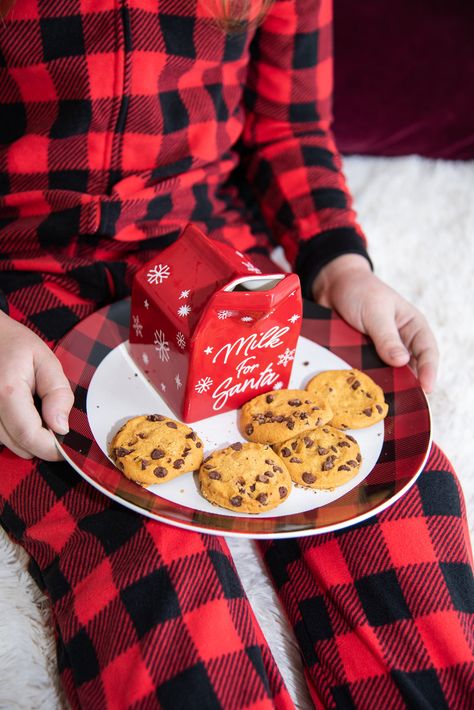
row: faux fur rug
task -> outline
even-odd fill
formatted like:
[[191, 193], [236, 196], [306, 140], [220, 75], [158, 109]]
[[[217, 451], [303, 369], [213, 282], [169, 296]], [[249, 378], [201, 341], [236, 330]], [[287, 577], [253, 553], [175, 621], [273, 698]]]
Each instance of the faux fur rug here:
[[[474, 325], [472, 311], [474, 293], [472, 271], [474, 260], [474, 162], [458, 163], [424, 160], [414, 156], [399, 159], [349, 158], [345, 161], [347, 176], [354, 195], [360, 221], [368, 236], [377, 273], [423, 310], [437, 335], [441, 352], [441, 366], [438, 387], [430, 397], [435, 440], [441, 445], [456, 467], [467, 497], [471, 535], [474, 531], [474, 479], [471, 462], [474, 441], [469, 412], [474, 411], [474, 389], [471, 384], [474, 346]], [[67, 709], [56, 675], [54, 642], [49, 622], [47, 602], [27, 574], [25, 554], [2, 533], [0, 540], [0, 708], [6, 710]], [[298, 649], [259, 559], [250, 541], [229, 539], [229, 544], [251, 602], [298, 708], [308, 710], [311, 706], [303, 679]]]

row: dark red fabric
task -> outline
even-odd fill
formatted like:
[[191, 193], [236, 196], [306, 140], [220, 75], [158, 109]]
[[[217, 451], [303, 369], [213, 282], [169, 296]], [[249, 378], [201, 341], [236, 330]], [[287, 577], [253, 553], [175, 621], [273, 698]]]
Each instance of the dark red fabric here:
[[474, 103], [471, 98], [474, 81], [474, 54], [472, 50], [472, 30], [474, 26], [474, 5], [468, 0], [405, 0], [389, 4], [375, 0], [334, 0], [334, 54], [335, 58], [334, 131], [339, 149], [344, 153], [397, 156], [415, 153], [429, 158], [474, 159]]

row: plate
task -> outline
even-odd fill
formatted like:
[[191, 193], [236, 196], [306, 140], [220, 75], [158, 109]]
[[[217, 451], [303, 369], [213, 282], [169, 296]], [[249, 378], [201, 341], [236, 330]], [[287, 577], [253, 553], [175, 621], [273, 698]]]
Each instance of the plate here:
[[[363, 464], [357, 476], [346, 484], [330, 491], [317, 491], [295, 487], [286, 501], [276, 509], [255, 516], [214, 507], [200, 495], [195, 474], [188, 473], [166, 483], [144, 488], [126, 479], [107, 457], [108, 443], [127, 418], [140, 414], [157, 412], [176, 417], [128, 354], [129, 303], [127, 299], [100, 310], [77, 325], [58, 345], [56, 352], [75, 394], [75, 403], [71, 413], [69, 434], [56, 436], [57, 445], [65, 459], [92, 485], [121, 504], [145, 515], [169, 524], [207, 533], [254, 538], [292, 537], [326, 532], [346, 527], [374, 515], [393, 503], [412, 485], [421, 471], [428, 455], [431, 443], [430, 413], [426, 398], [409, 367], [390, 369], [380, 361], [371, 343], [330, 311], [310, 303], [305, 303], [304, 319], [293, 366], [290, 388], [301, 388], [320, 370], [356, 367], [363, 370], [383, 388], [389, 405], [389, 414], [384, 421], [367, 428], [349, 432], [356, 438], [361, 449]], [[236, 441], [244, 441], [237, 427], [237, 414], [234, 410], [191, 424], [202, 439], [206, 454]]]

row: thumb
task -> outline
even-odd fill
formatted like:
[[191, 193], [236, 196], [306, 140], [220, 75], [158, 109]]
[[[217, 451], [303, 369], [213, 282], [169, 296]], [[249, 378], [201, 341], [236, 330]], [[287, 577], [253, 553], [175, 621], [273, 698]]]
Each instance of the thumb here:
[[382, 312], [372, 312], [364, 324], [366, 333], [370, 336], [374, 343], [377, 352], [381, 359], [392, 367], [399, 367], [405, 365], [410, 361], [410, 354], [403, 343], [394, 319], [389, 317], [386, 310]]
[[69, 430], [68, 419], [70, 411], [74, 401], [74, 396], [68, 381], [57, 358], [52, 353], [41, 360], [36, 369], [36, 392], [42, 400], [42, 415], [45, 422], [52, 430], [60, 434], [66, 434]]

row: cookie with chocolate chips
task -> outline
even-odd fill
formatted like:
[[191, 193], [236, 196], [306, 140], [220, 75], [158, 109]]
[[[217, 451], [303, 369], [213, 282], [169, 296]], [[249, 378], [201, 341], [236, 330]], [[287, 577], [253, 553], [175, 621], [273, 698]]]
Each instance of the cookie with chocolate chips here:
[[332, 426], [342, 429], [355, 429], [368, 427], [384, 419], [388, 411], [388, 406], [384, 398], [383, 390], [366, 374], [356, 369], [348, 370], [333, 370], [322, 372], [311, 379], [307, 386], [308, 395], [321, 397], [333, 411], [333, 416], [329, 422]]
[[201, 465], [203, 458], [203, 444], [195, 432], [187, 425], [160, 414], [151, 414], [131, 418], [124, 424], [111, 441], [109, 448], [110, 457], [126, 477], [144, 486], [166, 482], [184, 473], [197, 470]]
[[359, 471], [362, 461], [359, 445], [353, 437], [329, 425], [325, 425], [305, 434], [294, 437], [273, 447], [285, 464], [294, 483], [299, 485], [316, 489], [332, 489], [345, 483], [354, 477]]
[[291, 478], [285, 465], [269, 446], [255, 443], [243, 443], [238, 442], [226, 448], [215, 451], [205, 459], [199, 471], [199, 485], [203, 496], [212, 503], [227, 509], [244, 513], [260, 513], [275, 508], [287, 499], [292, 487]]
[[332, 418], [332, 411], [321, 398], [310, 395], [306, 390], [296, 390], [282, 389], [259, 395], [243, 405], [240, 416], [240, 426], [243, 436], [250, 441], [260, 443], [274, 444], [284, 441], [290, 437], [300, 433], [304, 433], [324, 424]]

